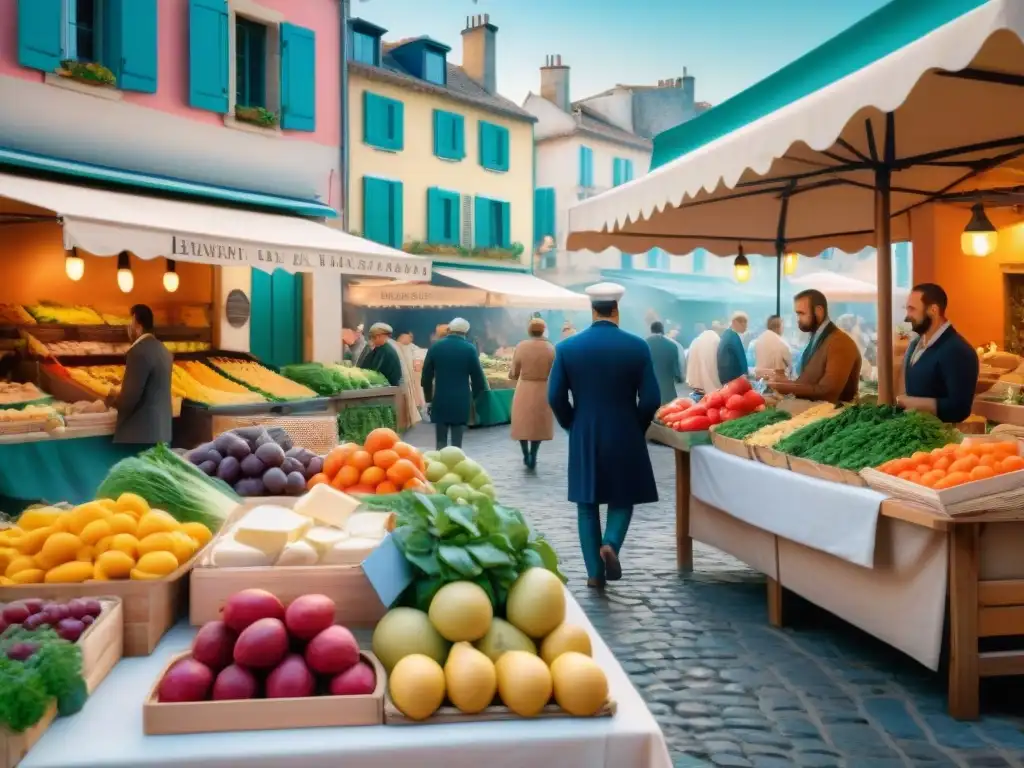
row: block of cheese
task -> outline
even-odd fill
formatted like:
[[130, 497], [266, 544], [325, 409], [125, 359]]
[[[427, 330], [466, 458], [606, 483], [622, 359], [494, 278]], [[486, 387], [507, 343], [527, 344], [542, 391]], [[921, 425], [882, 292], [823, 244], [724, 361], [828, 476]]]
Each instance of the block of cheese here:
[[307, 531], [303, 540], [307, 542], [315, 549], [319, 556], [323, 554], [339, 541], [348, 538], [349, 534], [346, 532], [336, 528], [324, 526], [314, 526]]
[[349, 517], [362, 503], [358, 500], [324, 483], [315, 486], [294, 505], [294, 512], [315, 520], [318, 524], [343, 529]]
[[315, 565], [319, 558], [319, 554], [312, 544], [305, 540], [299, 540], [294, 542], [287, 544], [282, 551], [275, 564], [277, 566], [304, 566]]
[[300, 539], [313, 522], [310, 518], [298, 514], [287, 508], [269, 505], [255, 507], [242, 518], [236, 526], [233, 533], [235, 540], [239, 543], [259, 550], [275, 561], [286, 545]]
[[384, 538], [394, 528], [396, 517], [395, 513], [391, 512], [365, 511], [367, 512], [356, 512], [349, 517], [346, 523], [345, 529], [352, 538], [367, 538], [379, 540]]
[[258, 549], [240, 543], [229, 535], [220, 539], [215, 543], [212, 554], [212, 564], [216, 567], [253, 567], [270, 566], [274, 564], [274, 559]]
[[348, 537], [337, 542], [322, 555], [319, 561], [320, 565], [359, 565], [376, 549], [380, 542], [375, 539]]

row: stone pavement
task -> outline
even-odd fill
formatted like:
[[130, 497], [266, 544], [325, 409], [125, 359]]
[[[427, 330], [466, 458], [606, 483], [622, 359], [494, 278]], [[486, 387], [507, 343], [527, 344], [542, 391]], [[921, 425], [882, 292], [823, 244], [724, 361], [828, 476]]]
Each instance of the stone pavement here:
[[[468, 431], [463, 448], [492, 474], [501, 501], [522, 509], [557, 548], [575, 596], [643, 695], [664, 732], [677, 766], [706, 765], [764, 768], [806, 767], [883, 768], [902, 766], [981, 768], [1024, 767], [1024, 701], [1012, 678], [984, 690], [985, 718], [977, 723], [959, 723], [945, 714], [944, 679], [823, 611], [787, 595], [787, 629], [775, 630], [767, 624], [764, 578], [719, 551], [697, 544], [694, 574], [680, 578], [675, 567], [673, 456], [667, 447], [650, 446], [662, 501], [638, 508], [623, 552], [624, 578], [600, 595], [587, 588], [578, 544], [574, 507], [566, 502], [567, 441], [562, 433], [542, 447], [537, 473], [528, 474], [506, 426]], [[422, 424], [406, 437], [422, 448], [433, 448], [433, 428]]]

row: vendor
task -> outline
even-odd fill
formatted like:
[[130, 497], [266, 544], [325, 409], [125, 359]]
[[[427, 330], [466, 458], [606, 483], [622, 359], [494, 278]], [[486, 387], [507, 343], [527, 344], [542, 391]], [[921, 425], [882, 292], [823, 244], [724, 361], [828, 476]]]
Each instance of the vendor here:
[[398, 386], [402, 380], [402, 366], [398, 351], [390, 342], [393, 331], [392, 327], [385, 323], [375, 323], [370, 327], [369, 336], [369, 350], [359, 361], [359, 368], [380, 372], [388, 381], [390, 386]]
[[811, 400], [835, 403], [855, 401], [858, 393], [861, 364], [861, 354], [852, 338], [829, 320], [827, 298], [820, 291], [809, 289], [797, 294], [794, 299], [794, 308], [800, 330], [812, 335], [801, 356], [799, 378], [793, 382], [778, 374], [769, 379], [770, 387], [780, 394]]
[[115, 443], [136, 446], [140, 449], [162, 443], [170, 443], [172, 436], [172, 396], [171, 387], [173, 356], [166, 346], [153, 335], [154, 321], [153, 311], [147, 306], [139, 304], [131, 307], [131, 321], [127, 329], [131, 346], [126, 356], [125, 374], [120, 389], [115, 389], [110, 396], [111, 404], [118, 410], [114, 438]]
[[937, 284], [923, 283], [913, 288], [908, 299], [906, 320], [918, 336], [908, 347], [904, 361], [905, 394], [897, 398], [898, 404], [908, 409], [926, 412], [935, 415], [944, 422], [957, 423], [964, 421], [970, 416], [979, 375], [979, 359], [974, 349], [951, 325], [945, 315], [948, 301], [946, 292]]

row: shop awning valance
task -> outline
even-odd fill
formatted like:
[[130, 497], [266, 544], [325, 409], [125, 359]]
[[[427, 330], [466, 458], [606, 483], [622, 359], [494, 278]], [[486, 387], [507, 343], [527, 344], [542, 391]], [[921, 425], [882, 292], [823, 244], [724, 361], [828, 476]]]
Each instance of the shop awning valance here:
[[437, 268], [436, 274], [487, 293], [487, 306], [543, 310], [584, 310], [590, 308], [590, 301], [586, 296], [541, 279], [531, 274], [514, 272]]
[[399, 308], [412, 307], [478, 307], [486, 305], [488, 296], [486, 291], [470, 288], [461, 288], [432, 285], [428, 283], [394, 282], [393, 281], [366, 283], [346, 286], [345, 301], [358, 306], [376, 308], [395, 307]]
[[431, 260], [410, 255], [308, 219], [117, 192], [5, 174], [0, 174], [0, 211], [4, 198], [30, 207], [30, 212], [55, 215], [63, 227], [65, 248], [77, 248], [97, 256], [113, 256], [125, 250], [144, 260], [163, 257], [180, 261], [222, 266], [247, 266], [268, 271], [282, 269], [291, 272], [328, 272], [405, 280], [430, 280]]
[[577, 204], [570, 211], [569, 249], [599, 251], [612, 247], [635, 254], [659, 247], [677, 255], [702, 247], [718, 255], [733, 255], [741, 243], [747, 252], [776, 256], [780, 247], [811, 256], [830, 246], [852, 253], [875, 243], [875, 189], [879, 171], [890, 173], [892, 241], [909, 239], [909, 211], [936, 198], [983, 186], [986, 172], [997, 166], [1024, 164], [1024, 5], [1022, 0], [896, 0], [745, 92], [655, 139], [654, 169], [644, 177]]

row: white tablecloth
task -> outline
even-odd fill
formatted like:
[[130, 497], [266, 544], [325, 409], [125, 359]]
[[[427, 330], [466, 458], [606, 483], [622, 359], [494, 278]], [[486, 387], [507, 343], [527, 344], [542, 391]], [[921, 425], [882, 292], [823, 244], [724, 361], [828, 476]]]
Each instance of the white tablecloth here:
[[877, 522], [880, 505], [885, 497], [875, 491], [812, 478], [727, 454], [711, 446], [702, 446], [691, 449], [691, 493], [698, 499], [758, 528], [858, 565], [869, 568], [873, 566]]
[[527, 720], [453, 725], [335, 728], [146, 737], [142, 725], [142, 702], [169, 657], [188, 647], [195, 630], [183, 624], [173, 629], [150, 657], [122, 660], [78, 715], [58, 720], [24, 760], [19, 768], [276, 768], [391, 768], [404, 764], [420, 768], [520, 768], [527, 765], [566, 768], [672, 768], [668, 750], [659, 726], [605, 643], [601, 640], [578, 604], [570, 596], [566, 620], [586, 627], [592, 636], [594, 655], [608, 673], [612, 695], [618, 703], [618, 714], [612, 718]]

